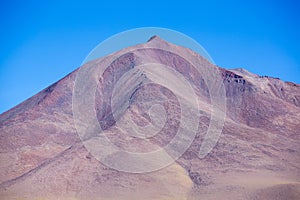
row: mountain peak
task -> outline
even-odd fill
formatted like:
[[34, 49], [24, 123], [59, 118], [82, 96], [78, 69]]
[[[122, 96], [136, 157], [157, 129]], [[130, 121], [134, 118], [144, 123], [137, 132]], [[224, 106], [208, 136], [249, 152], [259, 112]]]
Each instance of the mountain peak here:
[[148, 39], [146, 43], [144, 43], [146, 46], [151, 47], [165, 49], [169, 49], [175, 47], [176, 45], [164, 39], [157, 35], [154, 35], [152, 36]]
[[156, 40], [162, 40], [158, 35], [154, 35], [150, 37], [147, 42], [150, 42]]

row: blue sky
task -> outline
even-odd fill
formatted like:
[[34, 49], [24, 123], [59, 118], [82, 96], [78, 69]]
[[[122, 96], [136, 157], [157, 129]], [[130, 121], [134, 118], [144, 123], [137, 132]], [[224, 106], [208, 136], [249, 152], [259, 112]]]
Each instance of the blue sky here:
[[0, 1], [0, 25], [1, 29], [0, 36], [0, 113], [5, 111], [23, 101], [64, 76], [78, 67], [92, 49], [102, 41], [115, 34], [129, 29], [141, 27], [163, 27], [179, 31], [193, 38], [206, 49], [217, 65], [227, 68], [234, 68], [241, 67], [260, 75], [267, 75], [280, 78], [286, 81], [300, 82], [300, 4], [296, 1], [237, 1], [188, 1], [159, 1], [155, 0], [147, 1], [54, 1]]

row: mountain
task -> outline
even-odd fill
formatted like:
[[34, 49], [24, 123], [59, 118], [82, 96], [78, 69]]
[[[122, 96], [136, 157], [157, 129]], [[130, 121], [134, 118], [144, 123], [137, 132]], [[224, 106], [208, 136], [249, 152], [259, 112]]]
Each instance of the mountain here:
[[[247, 199], [251, 200], [288, 199], [300, 199], [300, 85], [265, 76], [259, 76], [242, 69], [229, 70], [215, 66], [201, 56], [189, 49], [169, 43], [154, 35], [147, 43], [123, 49], [106, 57], [91, 61], [17, 106], [0, 115], [0, 199], [186, 199], [190, 200], [209, 199]], [[124, 153], [114, 152], [112, 147], [94, 145], [98, 138], [104, 135], [122, 151], [147, 153], [162, 148], [162, 159], [155, 160], [131, 157]], [[174, 138], [180, 141], [168, 149], [168, 144]], [[207, 138], [207, 133], [211, 130], [217, 137]], [[89, 120], [98, 120], [98, 125], [85, 123]], [[198, 126], [193, 125], [195, 116], [199, 118]], [[133, 122], [139, 126], [126, 126], [126, 122]], [[110, 160], [102, 155], [109, 151]], [[93, 130], [86, 135], [79, 133], [89, 130]], [[193, 103], [192, 97], [196, 97], [198, 104]], [[181, 148], [180, 144], [188, 144], [187, 148]], [[151, 131], [160, 132], [153, 136]], [[186, 142], [189, 138], [193, 139], [191, 143]], [[182, 122], [181, 118], [186, 118], [187, 122]], [[192, 130], [196, 130], [195, 135], [191, 134]], [[167, 160], [166, 166], [160, 165]], [[176, 132], [182, 133], [178, 138]], [[184, 150], [181, 155], [179, 148]], [[214, 121], [214, 117], [220, 120]]]

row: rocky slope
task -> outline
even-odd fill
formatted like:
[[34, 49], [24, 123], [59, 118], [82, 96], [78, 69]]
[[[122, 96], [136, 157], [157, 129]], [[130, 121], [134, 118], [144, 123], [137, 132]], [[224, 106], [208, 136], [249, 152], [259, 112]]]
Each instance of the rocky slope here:
[[[96, 116], [102, 129], [107, 137], [120, 148], [129, 151], [146, 152], [165, 146], [173, 138], [180, 124], [181, 108], [175, 94], [160, 85], [153, 83], [151, 77], [144, 74], [123, 84], [123, 88], [132, 88], [125, 94], [131, 97], [129, 102], [115, 102], [122, 111], [116, 119], [113, 115], [110, 101], [118, 80], [127, 72], [145, 63], [156, 63], [169, 66], [185, 76], [196, 92], [199, 103], [201, 114], [196, 136], [192, 143], [182, 156], [169, 166], [156, 171], [145, 173], [129, 173], [115, 170], [99, 162], [85, 147], [77, 133], [72, 108], [72, 96], [75, 82], [79, 69], [12, 109], [0, 115], [0, 199], [175, 199], [300, 199], [300, 85], [269, 77], [258, 76], [243, 69], [228, 70], [214, 66], [205, 59], [188, 49], [171, 44], [157, 37], [153, 37], [147, 43], [121, 50], [118, 57], [107, 66], [100, 66], [103, 61], [117, 54], [89, 62], [85, 66], [107, 67], [99, 81], [94, 95]], [[194, 66], [178, 55], [160, 49], [163, 47], [175, 49], [185, 55], [195, 55], [199, 65], [219, 70], [226, 93], [226, 116], [222, 133], [216, 145], [206, 157], [200, 158], [198, 153], [211, 117], [211, 101], [207, 82], [213, 82], [215, 78], [194, 72]], [[146, 140], [126, 135], [126, 131], [118, 129], [117, 123], [131, 117], [135, 123], [144, 126], [153, 122], [147, 111], [153, 103], [160, 104], [165, 110], [165, 121], [158, 134]]]

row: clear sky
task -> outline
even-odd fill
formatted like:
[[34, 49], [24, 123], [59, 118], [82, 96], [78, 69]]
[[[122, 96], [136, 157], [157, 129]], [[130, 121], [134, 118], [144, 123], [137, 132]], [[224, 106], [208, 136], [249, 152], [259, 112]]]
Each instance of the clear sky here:
[[157, 0], [145, 1], [141, 0], [137, 1], [74, 1], [26, 1], [2, 0], [0, 4], [0, 51], [0, 113], [5, 111], [23, 101], [64, 76], [78, 67], [93, 48], [102, 41], [115, 34], [129, 29], [141, 27], [163, 27], [179, 31], [193, 38], [205, 48], [217, 65], [227, 68], [236, 68], [241, 67], [260, 75], [267, 75], [280, 78], [286, 81], [300, 83], [300, 2], [287, 0], [279, 1], [263, 1], [259, 0], [245, 1], [216, 1], [212, 0], [200, 1], [169, 1]]

